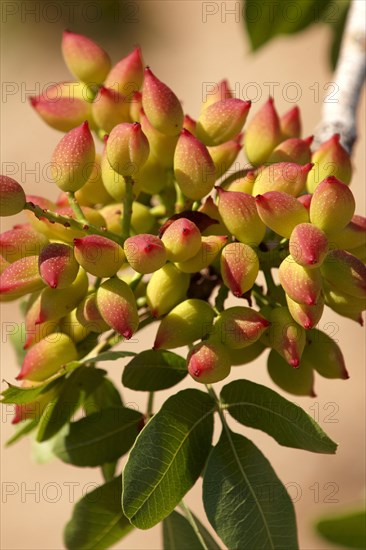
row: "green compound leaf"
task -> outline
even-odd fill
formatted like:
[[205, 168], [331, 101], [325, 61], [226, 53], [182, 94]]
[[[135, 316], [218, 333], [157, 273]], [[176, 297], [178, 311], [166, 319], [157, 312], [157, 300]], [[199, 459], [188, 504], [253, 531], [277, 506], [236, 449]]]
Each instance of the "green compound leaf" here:
[[253, 443], [244, 437], [232, 432], [228, 429], [224, 429], [219, 441], [210, 454], [204, 475], [203, 486], [203, 500], [207, 516], [212, 526], [230, 550], [276, 549], [287, 550], [294, 550], [298, 549], [295, 514], [291, 499], [266, 458]]
[[[162, 523], [163, 531], [163, 540], [164, 550], [203, 550], [203, 547], [191, 525], [186, 518], [174, 510], [168, 517], [164, 519]], [[199, 531], [208, 549], [209, 550], [220, 550], [220, 548], [203, 525], [194, 514], [192, 514]]]
[[257, 50], [277, 36], [295, 34], [314, 24], [319, 23], [329, 25], [333, 33], [333, 39], [329, 57], [333, 70], [337, 61], [347, 13], [351, 0], [298, 0], [291, 2], [284, 0], [270, 0], [266, 3], [261, 0], [243, 0], [241, 13], [251, 45], [253, 51]]
[[215, 403], [210, 396], [197, 389], [184, 390], [169, 398], [164, 404], [159, 412], [155, 414], [138, 436], [129, 456], [123, 475], [123, 490], [122, 505], [125, 514], [135, 526], [141, 529], [149, 529], [169, 515], [197, 480], [204, 466], [211, 447], [213, 428], [213, 413], [215, 409]]
[[169, 388], [180, 382], [187, 374], [186, 360], [174, 353], [169, 351], [153, 350], [147, 350], [138, 355], [125, 367], [122, 379], [123, 385], [128, 388], [140, 391], [156, 391]]
[[[90, 358], [87, 359], [87, 362], [91, 362], [95, 363], [105, 361], [114, 361], [118, 359], [129, 357], [136, 356], [136, 352], [122, 351], [110, 351], [106, 352], [103, 352], [99, 354], [94, 357]], [[85, 362], [82, 359], [81, 363]]]
[[63, 376], [51, 381], [33, 388], [28, 388], [28, 389], [19, 387], [9, 384], [9, 387], [0, 394], [2, 397], [1, 404], [21, 404], [30, 403], [34, 401], [43, 394], [54, 388], [63, 381], [64, 375]]
[[220, 397], [231, 416], [244, 425], [264, 431], [275, 439], [279, 444], [290, 447], [302, 449], [314, 452], [332, 454], [336, 452], [337, 444], [332, 441], [312, 418], [298, 406], [292, 403], [267, 387], [245, 380], [238, 380], [230, 383], [222, 389]]
[[63, 437], [58, 439], [53, 449], [54, 454], [67, 463], [84, 467], [95, 467], [116, 460], [129, 450], [137, 437], [144, 416], [135, 410], [122, 407], [110, 407], [91, 414], [76, 422], [70, 423], [68, 431]]
[[81, 366], [70, 373], [70, 375], [64, 380], [59, 392], [55, 398], [47, 404], [44, 410], [39, 423], [39, 427], [37, 435], [37, 441], [42, 442], [54, 436], [70, 419], [74, 413], [103, 380], [106, 373], [104, 370]]
[[108, 548], [126, 536], [133, 528], [126, 517], [124, 516], [120, 506], [121, 498], [121, 475], [119, 477], [101, 486], [84, 496], [80, 501], [76, 503], [71, 520], [67, 524], [64, 533], [64, 539], [65, 545], [68, 550], [103, 550]]
[[316, 525], [317, 532], [324, 538], [330, 542], [348, 549], [353, 548], [358, 549], [362, 549], [366, 548], [366, 509], [362, 509], [346, 513], [341, 515], [339, 514], [321, 518]]

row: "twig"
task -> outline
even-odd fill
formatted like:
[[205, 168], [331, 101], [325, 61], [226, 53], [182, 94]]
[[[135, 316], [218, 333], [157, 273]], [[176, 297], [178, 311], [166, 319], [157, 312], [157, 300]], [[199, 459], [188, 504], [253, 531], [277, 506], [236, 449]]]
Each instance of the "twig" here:
[[133, 185], [134, 183], [132, 177], [128, 176], [125, 176], [125, 195], [123, 203], [123, 210], [121, 222], [122, 228], [122, 244], [124, 244], [125, 240], [130, 237], [131, 221], [132, 214], [133, 196]]
[[76, 230], [81, 231], [87, 235], [91, 235], [94, 234], [106, 237], [115, 242], [121, 245], [121, 240], [119, 236], [103, 228], [99, 228], [89, 223], [86, 224], [68, 216], [64, 216], [50, 210], [44, 209], [36, 205], [31, 202], [27, 202], [24, 207], [24, 210], [28, 210], [34, 214], [41, 221], [45, 219], [52, 223], [57, 223], [62, 225], [66, 228], [70, 228]]
[[356, 114], [362, 88], [366, 73], [366, 58], [365, 54], [366, 36], [366, 0], [352, 0], [350, 7], [344, 32], [340, 54], [334, 76], [334, 81], [338, 97], [324, 102], [321, 121], [315, 132], [315, 138], [313, 144], [313, 150], [317, 149], [319, 145], [331, 137], [334, 133], [339, 133], [341, 137], [341, 143], [350, 154], [357, 136], [356, 121]]
[[67, 192], [67, 195], [69, 204], [73, 211], [75, 215], [77, 220], [78, 220], [84, 224], [88, 225], [88, 222], [84, 215], [84, 214], [76, 198], [74, 192]]

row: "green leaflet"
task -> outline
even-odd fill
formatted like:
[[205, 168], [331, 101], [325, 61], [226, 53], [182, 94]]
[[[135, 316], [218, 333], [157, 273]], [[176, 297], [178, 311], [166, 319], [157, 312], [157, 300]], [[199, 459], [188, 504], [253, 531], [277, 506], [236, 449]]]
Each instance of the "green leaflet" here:
[[230, 550], [276, 549], [287, 550], [294, 550], [298, 548], [294, 509], [290, 498], [268, 461], [255, 445], [244, 437], [224, 428], [220, 440], [210, 454], [204, 475], [203, 486], [203, 500], [207, 516], [212, 526]]
[[121, 475], [111, 481], [99, 487], [86, 495], [75, 505], [72, 517], [65, 527], [64, 536], [65, 547], [69, 550], [103, 550], [108, 548], [117, 542], [129, 533], [133, 528], [126, 517], [124, 516], [120, 506], [121, 494]]
[[267, 387], [245, 380], [237, 380], [228, 384], [222, 389], [220, 397], [230, 414], [240, 423], [263, 431], [270, 435], [279, 443], [285, 446], [303, 449], [314, 452], [325, 453], [335, 453], [338, 445], [333, 442], [313, 419], [298, 406], [289, 401]]
[[198, 478], [206, 461], [211, 445], [213, 429], [213, 415], [215, 404], [211, 397], [197, 389], [184, 390], [169, 398], [164, 404], [159, 412], [154, 415], [139, 435], [130, 453], [123, 475], [123, 490], [122, 505], [125, 514], [136, 527], [147, 530], [169, 515]]

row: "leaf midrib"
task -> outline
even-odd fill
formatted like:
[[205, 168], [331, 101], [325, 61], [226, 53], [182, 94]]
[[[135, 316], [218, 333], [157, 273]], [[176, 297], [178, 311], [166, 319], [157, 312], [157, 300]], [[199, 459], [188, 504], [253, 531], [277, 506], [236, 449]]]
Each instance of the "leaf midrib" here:
[[175, 453], [174, 454], [172, 459], [169, 465], [158, 482], [147, 495], [145, 499], [144, 499], [139, 507], [129, 519], [132, 521], [141, 510], [147, 501], [156, 490], [163, 481], [175, 460], [176, 457], [189, 435], [195, 430], [198, 425], [206, 419], [209, 415], [213, 414], [214, 410], [215, 410], [215, 406], [213, 405], [211, 410], [206, 413], [205, 415], [198, 419], [182, 440]]
[[[261, 409], [267, 412], [271, 413], [285, 421], [287, 423], [294, 427], [305, 435], [310, 436], [316, 443], [317, 439], [311, 432], [305, 431], [303, 427], [298, 425], [293, 422], [289, 420], [281, 414], [272, 409], [268, 408], [264, 406], [255, 404], [256, 403], [243, 401], [239, 402], [231, 403], [225, 402], [226, 408], [230, 410], [231, 407], [250, 406], [256, 408]], [[311, 417], [310, 418], [311, 421]]]
[[231, 437], [231, 432], [225, 422], [224, 424], [224, 428], [227, 436], [235, 459], [246, 483], [253, 497], [263, 521], [267, 534], [269, 542], [271, 545], [271, 549], [275, 550], [274, 543], [264, 514], [260, 504], [254, 491], [241, 464], [240, 460], [237, 454], [235, 446]]
[[[98, 442], [103, 441], [103, 439], [107, 439], [112, 436], [121, 432], [121, 433], [135, 424], [137, 424], [140, 420], [141, 419], [136, 419], [136, 420], [117, 428], [116, 430], [110, 431], [107, 435], [103, 434], [101, 435], [103, 436], [96, 437], [92, 439], [87, 442], [83, 442], [77, 443], [72, 446], [65, 446], [66, 451], [67, 450], [73, 450], [88, 446]], [[66, 438], [69, 436], [65, 436], [65, 440], [66, 442]]]

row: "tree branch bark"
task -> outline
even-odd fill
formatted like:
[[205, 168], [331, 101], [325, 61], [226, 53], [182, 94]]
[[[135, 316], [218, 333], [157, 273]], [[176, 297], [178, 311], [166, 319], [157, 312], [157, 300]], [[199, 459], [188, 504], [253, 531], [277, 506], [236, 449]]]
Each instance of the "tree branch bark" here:
[[334, 76], [334, 82], [337, 87], [337, 98], [323, 103], [322, 119], [315, 131], [315, 137], [312, 149], [317, 150], [318, 146], [336, 133], [340, 134], [342, 144], [350, 154], [357, 136], [356, 114], [363, 83], [366, 75], [366, 0], [352, 0], [344, 32], [340, 54]]

